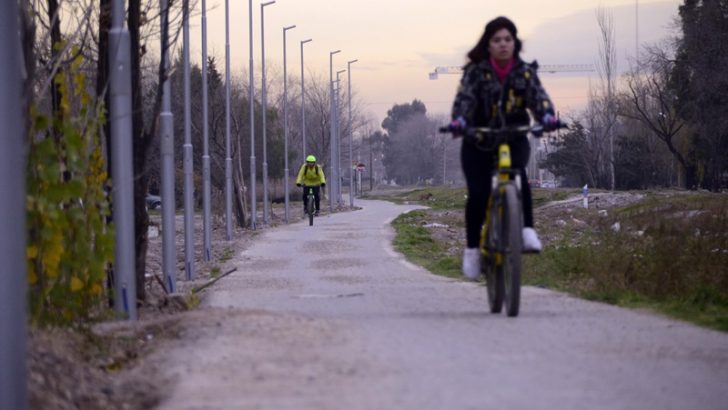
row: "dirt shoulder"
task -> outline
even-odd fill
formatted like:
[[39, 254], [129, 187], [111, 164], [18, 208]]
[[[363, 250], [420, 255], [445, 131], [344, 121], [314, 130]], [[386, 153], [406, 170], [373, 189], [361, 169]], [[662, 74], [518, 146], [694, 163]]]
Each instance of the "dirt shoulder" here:
[[[234, 269], [240, 256], [262, 232], [285, 223], [282, 204], [275, 204], [271, 209], [270, 224], [266, 226], [259, 215], [258, 230], [235, 229], [232, 241], [226, 240], [224, 218], [213, 217], [211, 235], [211, 262], [203, 261], [202, 217], [196, 214], [194, 257], [197, 278], [192, 281], [185, 281], [184, 226], [181, 214], [176, 222], [177, 294], [167, 295], [161, 283], [162, 260], [161, 219], [159, 212], [151, 212], [147, 259], [146, 300], [138, 307], [139, 321], [105, 321], [87, 324], [84, 329], [31, 328], [28, 333], [27, 353], [29, 409], [147, 409], [156, 407], [168, 393], [175, 381], [164, 370], [160, 353], [169, 347], [180, 343], [188, 330], [200, 327], [214, 326], [225, 313], [197, 309], [200, 299], [204, 297], [204, 291], [197, 293], [192, 289], [203, 287]], [[289, 214], [294, 221], [300, 218], [298, 202], [291, 202]], [[347, 212], [349, 208], [342, 208], [334, 212]], [[325, 215], [330, 211], [325, 207], [321, 213]]]

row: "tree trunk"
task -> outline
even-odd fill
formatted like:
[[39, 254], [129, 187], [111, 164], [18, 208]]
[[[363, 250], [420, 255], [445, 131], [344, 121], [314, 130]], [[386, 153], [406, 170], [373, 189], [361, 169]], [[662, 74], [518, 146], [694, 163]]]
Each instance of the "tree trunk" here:
[[[142, 106], [141, 77], [140, 62], [142, 55], [142, 49], [140, 43], [141, 15], [141, 7], [140, 0], [129, 0], [128, 25], [130, 34], [131, 46], [132, 118], [133, 163], [134, 167], [134, 202], [135, 228], [136, 286], [137, 298], [142, 301], [146, 300], [145, 288], [146, 258], [148, 243], [148, 234], [149, 216], [147, 212], [145, 199], [148, 188], [149, 180], [147, 173], [147, 154], [154, 134], [145, 130]], [[169, 27], [163, 27], [162, 30], [167, 31]]]
[[243, 228], [245, 227], [245, 218], [247, 211], [245, 196], [245, 190], [244, 175], [241, 167], [237, 166], [233, 173], [233, 179], [234, 193], [233, 197], [234, 203], [235, 218], [237, 222], [237, 226]]
[[[48, 0], [48, 15], [50, 27], [51, 43], [51, 66], [59, 60], [62, 46], [62, 39], [60, 27], [60, 17], [58, 0]], [[59, 86], [54, 79], [51, 83], [50, 88], [52, 107], [52, 111], [55, 117], [60, 119], [61, 92]], [[55, 130], [54, 135], [57, 141], [60, 137], [60, 133]], [[59, 67], [59, 74], [61, 73], [61, 69]]]
[[24, 130], [28, 131], [31, 127], [31, 116], [26, 114], [29, 113], [31, 100], [33, 93], [33, 84], [35, 76], [36, 62], [36, 57], [34, 53], [34, 49], [36, 28], [29, 2], [20, 2], [21, 22], [21, 34], [22, 48], [24, 60], [23, 62], [26, 76], [24, 80], [23, 91], [24, 99], [22, 103], [23, 112], [26, 113], [25, 118], [25, 125]]
[[[99, 0], [99, 27], [98, 50], [97, 73], [96, 96], [104, 96], [104, 110], [107, 120], [103, 126], [103, 132], [105, 140], [105, 145], [107, 173], [109, 177], [113, 182], [112, 164], [111, 139], [111, 123], [109, 120], [108, 109], [110, 105], [110, 97], [107, 91], [106, 92], [110, 74], [109, 71], [109, 32], [111, 25], [111, 0]], [[107, 272], [107, 289], [113, 289], [114, 283], [113, 277], [114, 273], [113, 266], [109, 265]], [[109, 226], [113, 221], [113, 203], [111, 203], [111, 211], [106, 222]], [[108, 297], [109, 306], [113, 308], [113, 292], [109, 292]], [[96, 105], [100, 105], [100, 101], [96, 100]], [[107, 186], [107, 194], [111, 194]]]

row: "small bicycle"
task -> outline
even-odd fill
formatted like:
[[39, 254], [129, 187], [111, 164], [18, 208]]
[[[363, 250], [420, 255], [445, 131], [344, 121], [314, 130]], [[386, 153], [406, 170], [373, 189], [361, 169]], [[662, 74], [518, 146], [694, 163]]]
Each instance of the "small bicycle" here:
[[[493, 172], [491, 180], [492, 188], [486, 212], [485, 222], [481, 232], [480, 244], [481, 258], [481, 270], [485, 277], [488, 291], [488, 300], [491, 313], [500, 313], [505, 303], [507, 316], [515, 317], [519, 314], [522, 262], [521, 264], [523, 218], [521, 190], [522, 183], [520, 171], [511, 167], [510, 140], [516, 137], [523, 138], [523, 134], [531, 133], [539, 137], [543, 132], [543, 126], [537, 125], [533, 127], [527, 126], [493, 128], [483, 127], [473, 127], [462, 130], [464, 137], [473, 139], [481, 150], [493, 152], [497, 157], [497, 167]], [[451, 127], [442, 127], [438, 130], [442, 133], [453, 133]], [[566, 126], [559, 123], [558, 129]]]

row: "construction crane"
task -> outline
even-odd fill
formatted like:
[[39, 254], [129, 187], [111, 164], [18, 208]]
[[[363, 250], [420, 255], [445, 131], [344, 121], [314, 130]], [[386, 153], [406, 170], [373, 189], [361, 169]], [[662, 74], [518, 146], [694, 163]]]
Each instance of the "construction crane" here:
[[[595, 70], [594, 66], [590, 64], [561, 64], [551, 65], [548, 64], [544, 65], [539, 65], [538, 70], [540, 72], [550, 73], [565, 72], [594, 72]], [[437, 80], [440, 74], [462, 74], [462, 67], [458, 66], [439, 66], [434, 69], [434, 71], [429, 73], [429, 80]]]

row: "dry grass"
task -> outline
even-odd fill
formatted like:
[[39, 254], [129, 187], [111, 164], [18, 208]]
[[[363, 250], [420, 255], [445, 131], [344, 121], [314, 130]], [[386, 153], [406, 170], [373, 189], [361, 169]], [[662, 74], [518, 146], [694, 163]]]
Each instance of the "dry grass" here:
[[[536, 189], [534, 193], [534, 206], [545, 205], [535, 210], [536, 225], [545, 244], [545, 251], [538, 257], [525, 257], [524, 283], [561, 290], [589, 299], [627, 306], [647, 308], [712, 328], [728, 331], [728, 195], [677, 191], [592, 193], [590, 209], [582, 209], [577, 191]], [[460, 254], [464, 240], [462, 211], [465, 191], [461, 189], [433, 188], [397, 194], [397, 201], [426, 204], [432, 209], [413, 212], [396, 219], [393, 224], [397, 232], [395, 247], [412, 261], [435, 273], [451, 277], [459, 277]], [[430, 227], [433, 223], [446, 225], [448, 232]], [[573, 202], [556, 203], [570, 196]]]

